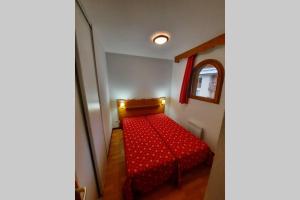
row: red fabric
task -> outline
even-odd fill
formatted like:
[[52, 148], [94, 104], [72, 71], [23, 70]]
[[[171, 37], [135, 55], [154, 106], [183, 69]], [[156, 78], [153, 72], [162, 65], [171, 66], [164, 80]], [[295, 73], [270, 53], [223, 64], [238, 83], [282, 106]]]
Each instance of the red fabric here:
[[124, 141], [126, 171], [127, 177], [123, 189], [125, 199], [132, 199], [135, 192], [147, 192], [153, 189], [153, 188], [170, 179], [176, 177], [177, 171], [177, 167], [175, 158], [171, 152], [161, 139], [157, 133], [146, 119], [145, 117], [133, 117], [123, 119]]
[[187, 104], [188, 102], [188, 92], [190, 80], [191, 75], [194, 63], [195, 57], [197, 56], [193, 55], [188, 58], [186, 67], [184, 77], [182, 83], [180, 95], [179, 99], [179, 103], [183, 104]]
[[172, 179], [176, 180], [179, 185], [181, 174], [194, 167], [202, 163], [210, 163], [212, 160], [213, 154], [206, 143], [196, 137], [172, 120], [163, 114], [157, 114], [144, 117], [138, 117], [126, 118], [123, 120], [124, 142], [125, 156], [126, 172], [127, 176], [123, 188], [124, 197], [126, 200], [133, 199], [135, 193], [143, 193], [148, 192], [168, 180]]
[[203, 163], [208, 164], [212, 161], [213, 154], [207, 144], [203, 141], [198, 138], [171, 119], [163, 114], [156, 114], [154, 115], [150, 115], [146, 117], [149, 122], [159, 134], [171, 151], [176, 158], [178, 162], [178, 168], [181, 173], [185, 172], [190, 169]]

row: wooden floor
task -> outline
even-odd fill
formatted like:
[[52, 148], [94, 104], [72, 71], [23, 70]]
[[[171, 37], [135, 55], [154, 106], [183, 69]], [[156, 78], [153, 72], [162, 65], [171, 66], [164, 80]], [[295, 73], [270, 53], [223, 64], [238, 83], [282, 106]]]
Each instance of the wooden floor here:
[[[206, 168], [196, 169], [187, 174], [183, 178], [182, 186], [178, 188], [171, 184], [166, 184], [157, 189], [149, 194], [146, 194], [141, 197], [141, 199], [146, 200], [159, 200], [157, 199], [166, 200], [202, 200], [207, 186], [210, 169], [211, 168], [205, 167]], [[104, 188], [104, 200], [122, 200], [122, 187], [125, 180], [125, 165], [124, 158], [123, 137], [122, 130], [120, 129], [113, 130], [107, 166], [106, 171], [105, 183]]]

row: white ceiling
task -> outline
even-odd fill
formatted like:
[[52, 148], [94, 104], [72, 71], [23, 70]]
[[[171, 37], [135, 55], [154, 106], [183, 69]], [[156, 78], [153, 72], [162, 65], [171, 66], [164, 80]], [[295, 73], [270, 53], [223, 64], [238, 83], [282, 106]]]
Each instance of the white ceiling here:
[[[89, 19], [96, 31], [96, 33], [101, 35], [101, 42], [106, 52], [111, 52], [125, 54], [158, 58], [173, 59], [177, 55], [206, 41], [225, 32], [225, 0], [80, 0]], [[171, 37], [170, 41], [166, 45], [160, 46], [154, 45], [150, 40], [151, 35], [157, 31], [166, 31], [170, 33]]]

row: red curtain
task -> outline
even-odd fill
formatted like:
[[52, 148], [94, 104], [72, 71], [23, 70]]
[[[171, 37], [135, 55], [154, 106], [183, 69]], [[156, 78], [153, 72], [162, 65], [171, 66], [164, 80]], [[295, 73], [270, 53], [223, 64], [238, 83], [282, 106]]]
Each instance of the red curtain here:
[[183, 80], [181, 90], [179, 99], [179, 103], [183, 104], [187, 104], [188, 102], [189, 85], [192, 71], [194, 63], [194, 62], [196, 55], [193, 55], [188, 58], [187, 63]]

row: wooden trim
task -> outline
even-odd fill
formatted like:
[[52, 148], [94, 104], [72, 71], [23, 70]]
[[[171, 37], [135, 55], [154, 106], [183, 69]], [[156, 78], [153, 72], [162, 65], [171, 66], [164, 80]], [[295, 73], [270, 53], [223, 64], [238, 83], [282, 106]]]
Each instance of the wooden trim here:
[[193, 99], [204, 101], [217, 104], [220, 102], [218, 101], [217, 100], [205, 97], [203, 97], [191, 95], [190, 98]]
[[202, 53], [210, 49], [220, 45], [224, 45], [225, 43], [225, 33], [224, 33], [202, 44], [187, 51], [183, 53], [176, 56], [175, 58], [175, 62], [178, 63], [179, 63], [181, 59], [190, 57], [191, 56], [197, 54]]
[[[217, 60], [213, 59], [206, 59], [197, 64], [194, 68], [191, 81], [191, 86], [190, 98], [200, 100], [217, 104], [219, 104], [221, 96], [224, 78], [224, 68], [222, 64]], [[217, 70], [218, 71], [217, 84], [214, 98], [210, 98], [197, 96], [195, 94], [197, 85], [195, 81], [199, 79], [194, 76], [198, 76], [199, 73], [204, 66], [208, 64], [213, 65]]]

